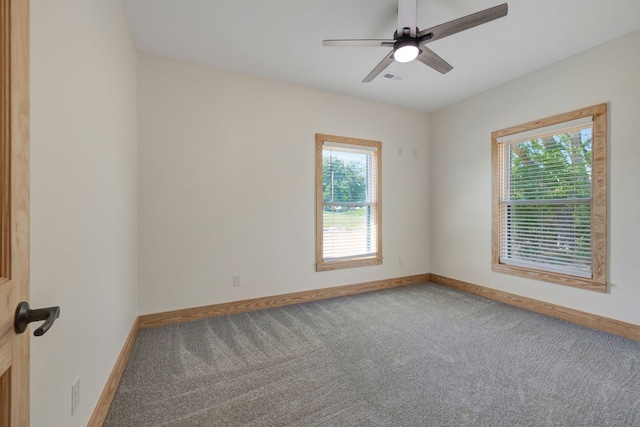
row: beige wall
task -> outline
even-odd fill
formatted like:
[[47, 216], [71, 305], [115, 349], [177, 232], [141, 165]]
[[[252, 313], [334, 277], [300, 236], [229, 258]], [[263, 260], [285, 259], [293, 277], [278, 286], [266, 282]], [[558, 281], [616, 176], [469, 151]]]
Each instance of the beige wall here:
[[[635, 269], [640, 255], [640, 148], [636, 127], [640, 113], [640, 54], [640, 30], [629, 34], [439, 111], [430, 114], [430, 136], [431, 272], [548, 302], [640, 325], [638, 273]], [[605, 294], [491, 272], [490, 261], [491, 237], [491, 188], [490, 135], [492, 131], [603, 102], [609, 102], [609, 148], [608, 152], [609, 184], [609, 274], [610, 292]]]
[[[428, 127], [426, 114], [307, 88], [196, 65], [139, 54], [139, 258], [140, 262], [139, 305], [142, 314], [429, 272], [428, 195]], [[315, 132], [383, 141], [383, 265], [330, 272], [315, 272]], [[232, 274], [241, 274], [242, 286], [232, 287]], [[402, 268], [397, 261], [400, 257], [405, 260]]]
[[[85, 426], [117, 358], [137, 313], [136, 132], [136, 54], [120, 2], [111, 0], [90, 1], [80, 0], [51, 1], [31, 0], [31, 204], [32, 208], [31, 273], [31, 306], [36, 307], [61, 305], [61, 316], [47, 334], [31, 341], [31, 425], [35, 427], [54, 426]], [[71, 416], [71, 384], [80, 377], [80, 406], [75, 415]]]

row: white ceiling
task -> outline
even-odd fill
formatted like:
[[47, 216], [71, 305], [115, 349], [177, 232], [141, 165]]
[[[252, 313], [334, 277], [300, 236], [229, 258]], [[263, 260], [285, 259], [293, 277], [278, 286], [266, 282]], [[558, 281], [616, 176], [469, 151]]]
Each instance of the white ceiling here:
[[[322, 47], [322, 39], [361, 38], [392, 38], [397, 24], [397, 0], [124, 0], [125, 9], [136, 45], [139, 51], [331, 91], [423, 111], [433, 111], [636, 29], [640, 27], [640, 0], [508, 0], [509, 14], [505, 17], [431, 43], [429, 47], [455, 67], [445, 76], [415, 61], [407, 64], [392, 63], [386, 71], [406, 76], [399, 82], [379, 76], [369, 84], [360, 82], [391, 49], [382, 47]], [[417, 26], [424, 29], [500, 4], [506, 0], [417, 0]]]

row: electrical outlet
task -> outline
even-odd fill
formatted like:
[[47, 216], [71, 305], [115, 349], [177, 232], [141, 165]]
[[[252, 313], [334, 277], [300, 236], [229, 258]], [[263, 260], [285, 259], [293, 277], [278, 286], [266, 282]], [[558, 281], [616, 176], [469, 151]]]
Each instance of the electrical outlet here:
[[414, 148], [413, 151], [413, 157], [416, 158], [418, 157], [418, 150]]
[[233, 276], [233, 286], [240, 286], [241, 282], [240, 279], [240, 275], [236, 274], [234, 275]]
[[399, 267], [403, 267], [404, 266], [404, 262], [403, 258], [399, 258], [398, 261], [398, 263]]
[[71, 415], [74, 415], [78, 408], [80, 403], [80, 379], [78, 378], [74, 384], [72, 386], [72, 393]]

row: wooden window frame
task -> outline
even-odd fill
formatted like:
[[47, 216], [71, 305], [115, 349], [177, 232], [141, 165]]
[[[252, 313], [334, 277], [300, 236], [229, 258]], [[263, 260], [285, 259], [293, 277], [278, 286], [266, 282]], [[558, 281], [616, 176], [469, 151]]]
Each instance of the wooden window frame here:
[[[491, 136], [492, 174], [492, 253], [491, 257], [492, 271], [601, 292], [607, 292], [607, 107], [607, 103], [601, 104], [538, 120], [492, 132]], [[530, 268], [506, 265], [500, 262], [501, 244], [500, 191], [502, 179], [499, 166], [500, 158], [500, 150], [498, 138], [533, 130], [589, 116], [591, 116], [593, 125], [592, 138], [592, 193], [591, 218], [592, 277], [588, 278]]]
[[[327, 271], [348, 268], [378, 265], [383, 263], [382, 248], [382, 142], [340, 136], [321, 134], [316, 134], [316, 271]], [[376, 196], [375, 212], [376, 220], [376, 251], [375, 255], [368, 257], [356, 257], [332, 261], [325, 261], [323, 255], [323, 193], [322, 189], [323, 181], [322, 167], [323, 165], [322, 156], [323, 144], [326, 142], [331, 142], [352, 145], [356, 147], [374, 147], [377, 149], [375, 153], [377, 157]]]

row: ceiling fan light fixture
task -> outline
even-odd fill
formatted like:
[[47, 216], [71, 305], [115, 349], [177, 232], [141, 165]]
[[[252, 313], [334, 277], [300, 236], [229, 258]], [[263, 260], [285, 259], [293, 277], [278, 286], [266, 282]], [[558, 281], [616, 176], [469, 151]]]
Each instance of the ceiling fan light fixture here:
[[415, 59], [419, 55], [418, 40], [416, 39], [406, 39], [398, 42], [394, 49], [394, 59], [398, 62], [404, 63], [409, 62]]
[[420, 31], [416, 25], [416, 0], [398, 0], [398, 26], [393, 35], [393, 39], [357, 39], [323, 40], [323, 46], [370, 46], [393, 47], [391, 51], [386, 53], [384, 57], [362, 81], [364, 83], [370, 82], [395, 61], [406, 63], [415, 60], [445, 75], [454, 67], [428, 48], [426, 44], [494, 20], [506, 16], [508, 12], [508, 4], [505, 3], [441, 24]]

